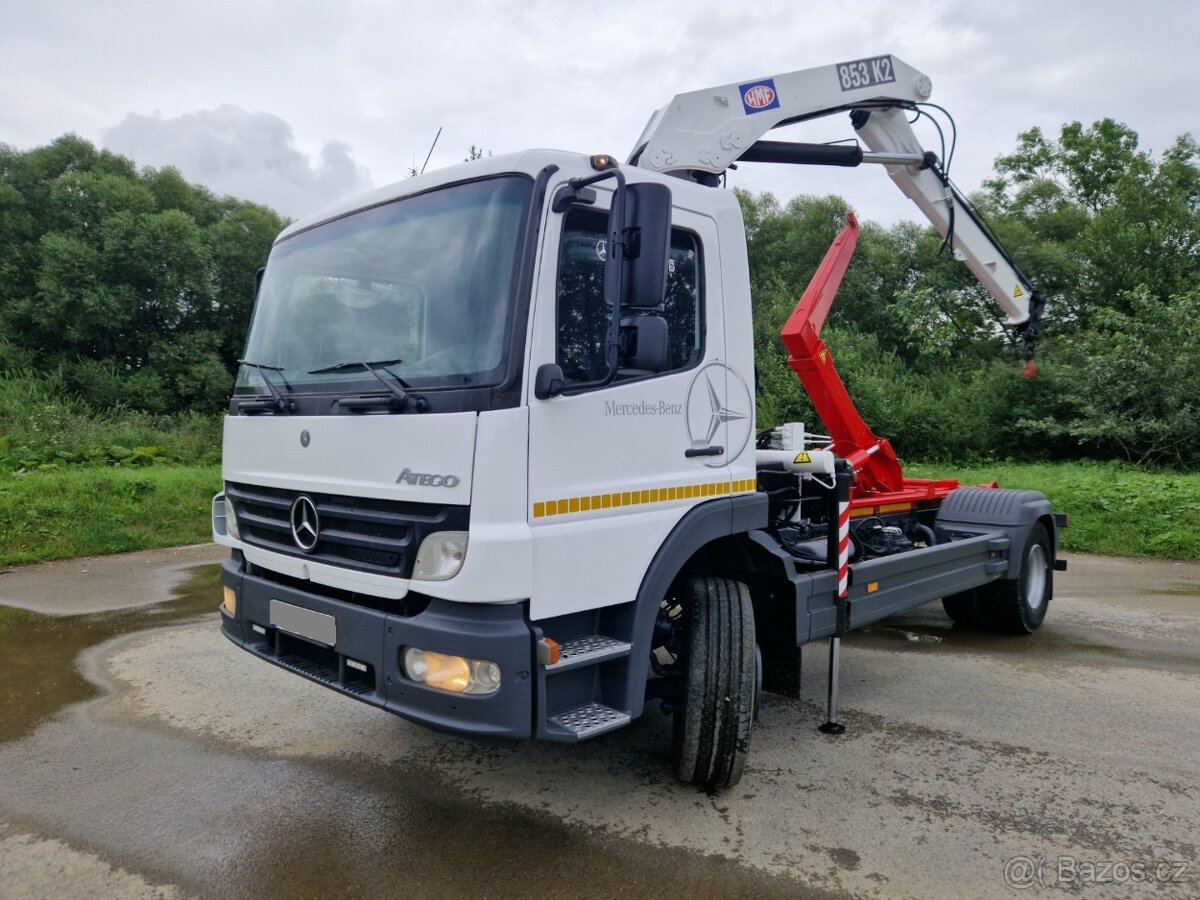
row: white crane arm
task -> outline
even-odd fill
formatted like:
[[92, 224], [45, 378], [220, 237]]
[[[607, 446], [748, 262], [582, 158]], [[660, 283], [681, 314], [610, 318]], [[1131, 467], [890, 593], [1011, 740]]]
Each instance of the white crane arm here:
[[[1036, 338], [1040, 301], [1034, 288], [944, 173], [941, 161], [921, 147], [906, 114], [932, 95], [931, 79], [895, 57], [883, 55], [680, 94], [652, 116], [628, 161], [640, 167], [715, 184], [717, 176], [738, 160], [855, 166], [863, 162], [882, 163], [901, 191], [912, 200], [947, 242], [956, 259], [965, 263], [1008, 316], [1009, 324], [1027, 326], [1027, 339]], [[852, 123], [869, 152], [858, 146], [799, 144], [761, 140], [772, 128], [850, 110]]]
[[660, 172], [691, 170], [719, 174], [771, 129], [794, 122], [881, 101], [912, 103], [928, 100], [932, 90], [930, 78], [890, 55], [799, 71], [680, 94], [652, 116], [629, 159], [641, 167]]

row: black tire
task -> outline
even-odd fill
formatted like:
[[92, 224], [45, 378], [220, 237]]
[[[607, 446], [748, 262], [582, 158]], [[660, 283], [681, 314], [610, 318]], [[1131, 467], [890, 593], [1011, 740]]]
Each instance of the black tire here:
[[696, 578], [690, 583], [686, 612], [688, 628], [685, 699], [674, 719], [674, 763], [679, 779], [702, 786], [710, 791], [733, 786], [741, 780], [752, 734], [756, 690], [756, 659], [753, 611], [747, 586], [725, 578]]
[[977, 589], [978, 611], [986, 628], [995, 631], [1024, 635], [1031, 634], [1041, 626], [1053, 594], [1053, 548], [1046, 527], [1040, 522], [1032, 527], [1023, 551], [1021, 570], [1017, 579], [996, 581]]
[[956, 623], [977, 627], [983, 624], [979, 613], [977, 592], [973, 589], [942, 598], [942, 603], [945, 613]]

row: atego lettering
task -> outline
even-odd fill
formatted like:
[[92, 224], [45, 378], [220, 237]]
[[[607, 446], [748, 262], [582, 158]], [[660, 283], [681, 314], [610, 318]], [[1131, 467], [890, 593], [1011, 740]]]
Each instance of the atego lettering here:
[[406, 483], [412, 485], [442, 487], [452, 488], [460, 484], [461, 480], [459, 476], [451, 474], [447, 475], [428, 473], [413, 472], [410, 468], [405, 468], [398, 477], [396, 483]]

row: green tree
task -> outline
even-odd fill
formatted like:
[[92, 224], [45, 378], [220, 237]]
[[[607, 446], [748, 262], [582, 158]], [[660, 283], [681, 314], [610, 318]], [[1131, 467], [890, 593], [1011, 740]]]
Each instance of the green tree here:
[[1060, 379], [1059, 415], [1037, 415], [1030, 410], [1022, 426], [1030, 433], [1058, 443], [1071, 442], [1084, 454], [1102, 457], [1115, 455], [1132, 462], [1191, 467], [1200, 464], [1200, 289], [1162, 299], [1142, 285], [1122, 298], [1125, 309], [1106, 308], [1096, 316], [1093, 327], [1057, 345], [1058, 364], [1067, 376]]
[[273, 239], [286, 222], [266, 207], [218, 196], [185, 181], [174, 168], [137, 170], [132, 161], [97, 148], [70, 134], [47, 146], [24, 152], [0, 145], [0, 363], [8, 368], [33, 365], [44, 373], [65, 372], [67, 384], [97, 405], [121, 404], [159, 413], [189, 406], [213, 410], [223, 405], [249, 320], [254, 271], [264, 263]]

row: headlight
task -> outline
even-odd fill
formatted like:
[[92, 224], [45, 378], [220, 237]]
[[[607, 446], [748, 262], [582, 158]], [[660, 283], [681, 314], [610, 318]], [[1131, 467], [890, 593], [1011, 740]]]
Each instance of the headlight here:
[[416, 557], [412, 578], [421, 580], [434, 581], [448, 580], [458, 573], [464, 562], [468, 544], [468, 532], [436, 532], [427, 536], [421, 544]]
[[499, 665], [492, 661], [472, 659], [409, 647], [405, 649], [402, 657], [405, 674], [413, 681], [441, 690], [457, 693], [483, 695], [495, 693], [500, 688], [501, 672]]

